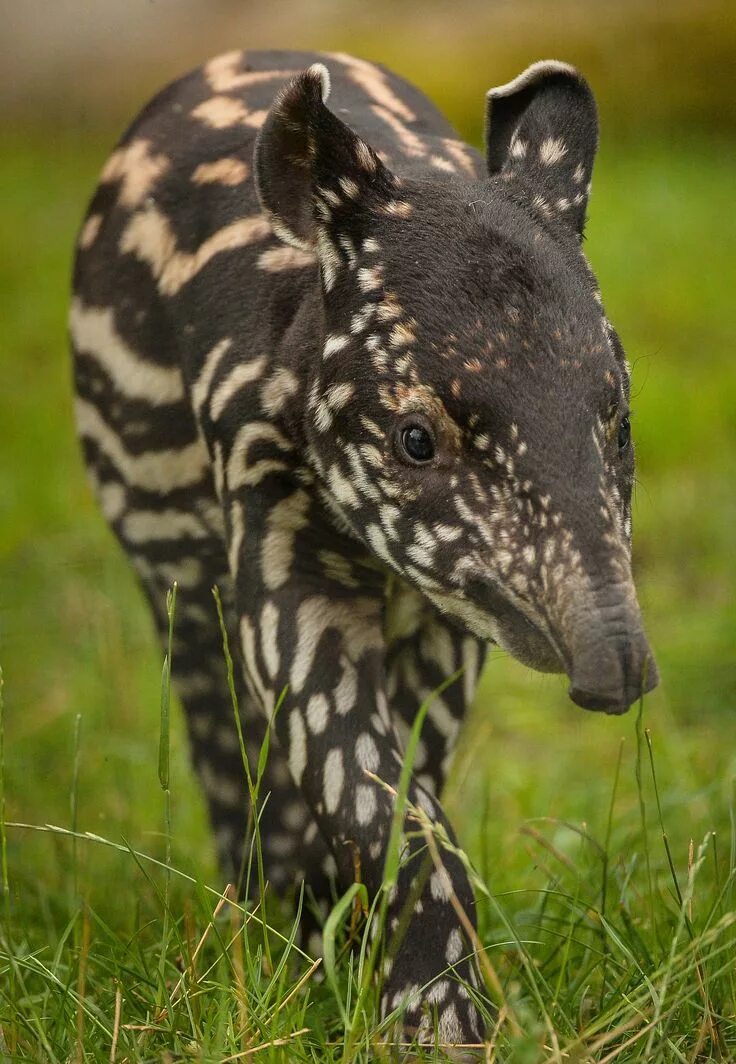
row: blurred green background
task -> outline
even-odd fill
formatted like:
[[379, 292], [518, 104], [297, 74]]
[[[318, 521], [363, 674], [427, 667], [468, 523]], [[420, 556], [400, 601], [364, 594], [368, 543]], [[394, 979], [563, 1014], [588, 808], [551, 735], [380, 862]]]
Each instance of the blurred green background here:
[[[455, 3], [247, 2], [243, 0], [59, 0], [0, 3], [4, 58], [0, 64], [2, 189], [0, 202], [0, 660], [4, 672], [6, 817], [11, 821], [68, 823], [160, 853], [161, 805], [156, 774], [160, 664], [147, 611], [127, 565], [92, 502], [74, 437], [65, 321], [73, 240], [97, 174], [122, 127], [163, 83], [218, 51], [265, 46], [341, 49], [383, 61], [424, 88], [470, 141], [480, 144], [484, 92], [539, 58], [556, 57], [580, 66], [599, 96], [602, 133], [586, 246], [634, 369], [633, 385], [638, 474], [634, 515], [636, 569], [644, 615], [664, 680], [643, 709], [656, 751], [663, 804], [678, 861], [685, 861], [688, 842], [712, 828], [729, 836], [729, 803], [736, 767], [736, 332], [734, 325], [736, 211], [735, 17], [726, 2], [459, 2]], [[463, 841], [497, 891], [523, 890], [538, 881], [539, 865], [520, 829], [530, 817], [558, 817], [604, 832], [620, 740], [626, 740], [613, 834], [622, 856], [641, 845], [633, 762], [634, 714], [616, 720], [582, 712], [567, 700], [563, 680], [533, 675], [495, 651], [459, 753], [447, 800]], [[70, 866], [68, 843], [11, 829], [8, 838], [12, 890], [44, 921]], [[175, 859], [216, 879], [203, 813], [178, 721], [173, 737]], [[116, 908], [110, 886], [135, 876], [118, 858], [87, 848], [80, 854], [87, 898], [104, 911]], [[81, 715], [77, 800], [73, 801], [75, 719]]]

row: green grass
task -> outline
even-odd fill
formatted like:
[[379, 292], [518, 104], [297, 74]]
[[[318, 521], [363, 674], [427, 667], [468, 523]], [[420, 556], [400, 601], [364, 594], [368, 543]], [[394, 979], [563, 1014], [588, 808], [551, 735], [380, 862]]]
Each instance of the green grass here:
[[[636, 561], [642, 604], [664, 681], [637, 715], [611, 719], [581, 712], [567, 700], [562, 680], [537, 676], [494, 652], [459, 751], [445, 802], [477, 874], [480, 933], [501, 984], [503, 1018], [491, 1059], [510, 1061], [701, 1061], [735, 1059], [736, 677], [735, 557], [736, 369], [733, 358], [733, 248], [736, 244], [729, 146], [715, 140], [604, 144], [595, 185], [587, 248], [634, 367], [635, 422], [639, 467], [635, 513]], [[229, 900], [212, 920], [222, 889], [177, 710], [171, 707], [168, 767], [159, 758], [161, 666], [144, 603], [87, 490], [73, 434], [64, 327], [73, 234], [108, 146], [90, 133], [42, 130], [3, 142], [0, 279], [0, 659], [4, 672], [4, 782], [8, 874], [0, 946], [0, 1058], [29, 1061], [108, 1061], [117, 1029], [116, 1060], [219, 1060], [270, 1043], [244, 1060], [344, 1060], [347, 1026], [363, 1048], [377, 1028], [372, 990], [336, 935], [334, 979], [326, 978], [288, 941], [294, 916], [270, 903], [253, 918]]]

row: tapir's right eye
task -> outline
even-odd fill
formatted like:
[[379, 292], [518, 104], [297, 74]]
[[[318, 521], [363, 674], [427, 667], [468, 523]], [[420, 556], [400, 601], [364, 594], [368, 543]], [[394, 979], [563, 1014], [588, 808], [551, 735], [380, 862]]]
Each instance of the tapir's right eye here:
[[618, 446], [620, 451], [625, 451], [631, 441], [631, 430], [630, 419], [628, 415], [621, 418], [618, 429]]
[[404, 455], [414, 464], [424, 464], [428, 462], [434, 457], [435, 449], [434, 439], [430, 431], [423, 425], [419, 423], [409, 423], [402, 428], [400, 434], [400, 445]]

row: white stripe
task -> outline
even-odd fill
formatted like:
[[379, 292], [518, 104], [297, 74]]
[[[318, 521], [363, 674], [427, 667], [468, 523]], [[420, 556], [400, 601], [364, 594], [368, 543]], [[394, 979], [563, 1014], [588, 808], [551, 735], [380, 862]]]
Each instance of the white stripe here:
[[262, 374], [267, 359], [263, 356], [255, 360], [236, 365], [214, 391], [210, 403], [210, 413], [212, 420], [217, 421], [235, 393], [243, 386], [259, 378]]
[[240, 248], [261, 241], [272, 233], [266, 218], [261, 214], [239, 219], [221, 228], [205, 239], [194, 252], [180, 251], [170, 220], [153, 205], [133, 214], [121, 237], [119, 246], [122, 253], [132, 254], [148, 264], [163, 294], [172, 297], [218, 254]]
[[287, 438], [274, 426], [266, 421], [246, 423], [239, 431], [234, 441], [227, 463], [226, 479], [229, 490], [235, 490], [247, 484], [257, 483], [261, 476], [256, 476], [256, 471], [263, 473], [272, 470], [287, 469], [286, 462], [274, 459], [264, 459], [251, 466], [248, 465], [248, 451], [252, 443], [263, 441], [273, 444], [281, 451], [290, 451], [294, 448]]
[[186, 537], [202, 539], [208, 537], [208, 531], [194, 514], [174, 509], [166, 509], [161, 511], [133, 511], [128, 513], [122, 523], [123, 535], [133, 543], [143, 543], [154, 540], [177, 539]]
[[197, 414], [201, 414], [203, 406], [209, 394], [213, 378], [224, 356], [232, 345], [232, 340], [228, 338], [223, 338], [216, 344], [205, 357], [201, 371], [192, 388], [192, 403]]
[[131, 455], [113, 430], [103, 420], [98, 410], [87, 401], [77, 398], [75, 402], [75, 412], [78, 430], [81, 436], [94, 441], [128, 483], [145, 489], [165, 493], [175, 489], [192, 485], [201, 481], [207, 467], [207, 455], [204, 445], [199, 439], [180, 449], [150, 450], [139, 456]]
[[87, 307], [77, 297], [72, 304], [69, 323], [71, 333], [75, 346], [79, 352], [93, 356], [114, 382], [116, 388], [125, 398], [146, 400], [154, 405], [184, 399], [184, 390], [181, 372], [178, 367], [171, 368], [159, 366], [146, 360], [125, 343], [114, 327], [114, 310], [110, 307]]

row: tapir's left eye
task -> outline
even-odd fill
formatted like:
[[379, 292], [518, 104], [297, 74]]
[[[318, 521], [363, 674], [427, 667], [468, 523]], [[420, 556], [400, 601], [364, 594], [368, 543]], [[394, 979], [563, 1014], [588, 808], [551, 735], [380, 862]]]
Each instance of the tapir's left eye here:
[[423, 464], [430, 461], [434, 456], [435, 451], [434, 440], [428, 429], [420, 424], [409, 424], [401, 430], [400, 439], [401, 447], [405, 454], [414, 463]]
[[623, 416], [620, 421], [618, 431], [618, 446], [620, 451], [624, 451], [629, 445], [631, 437], [631, 429], [629, 416]]

